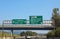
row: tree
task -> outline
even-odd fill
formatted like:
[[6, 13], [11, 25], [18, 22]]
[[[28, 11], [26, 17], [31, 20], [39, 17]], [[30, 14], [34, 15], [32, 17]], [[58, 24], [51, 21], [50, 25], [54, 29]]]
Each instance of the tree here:
[[47, 36], [50, 37], [60, 37], [60, 27], [58, 28], [54, 31], [54, 30], [48, 33]]
[[25, 33], [29, 36], [34, 36], [38, 34], [36, 32], [28, 31]]
[[59, 9], [58, 8], [54, 8], [53, 10], [52, 17], [52, 23], [53, 21], [52, 25], [56, 27], [59, 26], [60, 26], [60, 18]]
[[38, 34], [36, 32], [28, 31], [24, 32], [24, 31], [19, 34], [22, 36], [26, 36], [24, 35], [30, 36], [34, 36]]
[[55, 34], [56, 37], [60, 37], [60, 27], [56, 29]]
[[[56, 30], [53, 30], [47, 34], [47, 38], [52, 37], [54, 39], [54, 37], [60, 37], [60, 18], [59, 9], [58, 8], [54, 8], [53, 10], [52, 17], [52, 25], [56, 27]], [[58, 29], [58, 27], [59, 27], [59, 28]]]
[[48, 32], [47, 36], [50, 37], [54, 37], [55, 35], [55, 31], [54, 30], [50, 32]]
[[25, 32], [24, 31], [20, 33], [21, 36], [25, 36]]

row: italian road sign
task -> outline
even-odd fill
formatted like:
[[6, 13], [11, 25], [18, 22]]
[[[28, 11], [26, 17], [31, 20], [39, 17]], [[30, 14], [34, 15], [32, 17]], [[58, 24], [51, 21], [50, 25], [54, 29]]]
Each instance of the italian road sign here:
[[29, 19], [30, 24], [41, 24], [43, 21], [43, 17], [41, 16], [30, 16]]
[[12, 22], [12, 24], [26, 24], [27, 23], [26, 19], [13, 19]]

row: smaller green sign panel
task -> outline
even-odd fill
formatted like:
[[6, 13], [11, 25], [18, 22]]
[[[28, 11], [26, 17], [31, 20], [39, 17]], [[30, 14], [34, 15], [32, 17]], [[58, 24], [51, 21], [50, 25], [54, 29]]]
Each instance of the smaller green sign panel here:
[[12, 24], [26, 24], [27, 22], [27, 20], [25, 19], [13, 19], [12, 22]]
[[29, 19], [30, 24], [42, 24], [43, 21], [43, 17], [41, 16], [30, 16]]

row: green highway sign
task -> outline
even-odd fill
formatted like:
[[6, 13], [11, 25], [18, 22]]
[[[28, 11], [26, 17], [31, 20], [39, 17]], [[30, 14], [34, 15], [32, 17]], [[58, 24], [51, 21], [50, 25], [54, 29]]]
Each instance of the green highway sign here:
[[26, 24], [27, 22], [27, 20], [25, 19], [13, 19], [12, 22], [12, 24]]
[[41, 16], [30, 16], [29, 19], [29, 23], [32, 24], [41, 24], [43, 21], [43, 17]]

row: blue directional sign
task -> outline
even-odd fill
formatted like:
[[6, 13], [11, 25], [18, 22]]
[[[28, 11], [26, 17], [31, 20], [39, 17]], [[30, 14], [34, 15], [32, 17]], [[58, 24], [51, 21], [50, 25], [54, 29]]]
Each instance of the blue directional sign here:
[[42, 24], [43, 21], [43, 17], [41, 16], [30, 16], [29, 19], [30, 24]]

